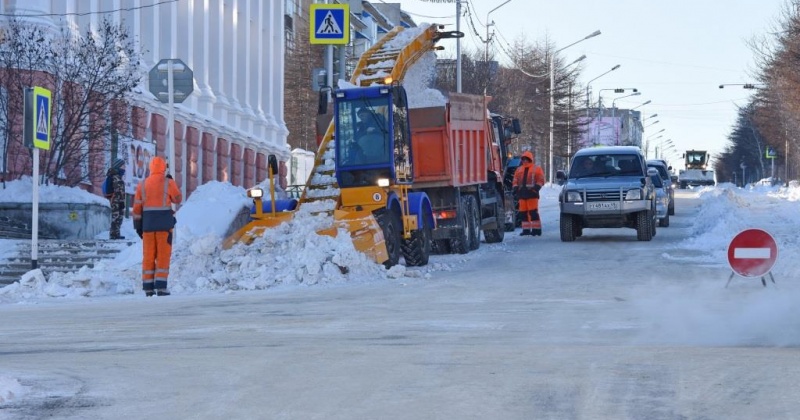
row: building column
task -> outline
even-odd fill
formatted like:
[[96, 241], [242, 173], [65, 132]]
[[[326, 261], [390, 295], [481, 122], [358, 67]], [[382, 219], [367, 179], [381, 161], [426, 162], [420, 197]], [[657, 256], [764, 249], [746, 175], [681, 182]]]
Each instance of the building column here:
[[198, 105], [197, 107], [200, 113], [207, 116], [213, 116], [213, 106], [216, 99], [209, 83], [209, 76], [212, 64], [214, 60], [211, 60], [211, 37], [210, 12], [211, 0], [192, 0], [194, 5], [193, 16], [193, 26], [199, 28], [197, 37], [203, 42], [193, 42], [193, 57], [195, 81], [199, 89], [199, 95], [197, 101]]

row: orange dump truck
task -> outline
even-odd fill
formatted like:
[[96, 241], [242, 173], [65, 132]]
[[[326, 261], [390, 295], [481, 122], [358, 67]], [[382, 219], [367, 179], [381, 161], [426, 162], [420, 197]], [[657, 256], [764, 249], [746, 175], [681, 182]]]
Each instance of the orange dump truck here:
[[502, 174], [506, 147], [499, 138], [497, 121], [491, 118], [487, 108], [489, 97], [473, 95], [450, 93], [446, 104], [442, 106], [409, 109], [413, 154], [413, 178], [412, 191], [426, 193], [430, 199], [437, 227], [432, 231], [433, 249], [440, 253], [453, 252], [462, 254], [479, 248], [482, 232], [487, 243], [494, 243], [503, 241], [507, 217], [513, 214], [513, 202], [510, 195], [504, 190]]

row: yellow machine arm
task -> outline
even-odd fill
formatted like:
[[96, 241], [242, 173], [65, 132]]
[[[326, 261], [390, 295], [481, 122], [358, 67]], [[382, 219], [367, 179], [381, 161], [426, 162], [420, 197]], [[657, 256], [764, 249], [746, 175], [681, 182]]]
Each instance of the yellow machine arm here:
[[[414, 65], [423, 55], [435, 49], [435, 43], [442, 38], [455, 36], [453, 32], [440, 32], [435, 24], [424, 29], [409, 42], [405, 43], [399, 36], [412, 29], [396, 27], [362, 55], [351, 78], [351, 83], [358, 86], [368, 86], [402, 81], [408, 69]], [[333, 163], [333, 146], [334, 122], [331, 121], [316, 153], [314, 167], [299, 200], [299, 207], [306, 203], [317, 202], [314, 213], [334, 214], [340, 206], [340, 192], [335, 180], [335, 169]], [[376, 219], [367, 212], [363, 214], [350, 213], [345, 217], [337, 217], [331, 228], [317, 233], [335, 236], [339, 228], [343, 228], [349, 231], [355, 247], [380, 263], [386, 261], [388, 255], [381, 228]], [[257, 212], [251, 221], [226, 240], [223, 247], [228, 248], [237, 242], [250, 243], [256, 238], [267, 233], [269, 229], [291, 219], [293, 212]], [[260, 198], [256, 203], [257, 208], [261, 206]]]
[[[439, 32], [437, 25], [431, 25], [425, 29], [410, 42], [404, 45], [399, 45], [398, 36], [409, 30], [402, 27], [396, 27], [388, 33], [369, 49], [362, 54], [351, 78], [350, 83], [359, 86], [370, 86], [374, 84], [386, 84], [388, 73], [390, 78], [389, 83], [402, 81], [408, 69], [414, 65], [425, 53], [435, 50], [435, 43], [443, 37], [443, 33]], [[321, 142], [315, 158], [315, 164], [300, 200], [301, 205], [306, 202], [327, 199], [338, 202], [338, 187], [334, 184], [324, 182], [324, 180], [334, 178], [334, 168], [325, 165], [327, 152], [332, 150], [332, 142], [335, 122], [331, 121]], [[323, 182], [315, 182], [315, 179], [322, 179]], [[322, 194], [310, 193], [316, 190]], [[449, 32], [444, 35], [449, 36]]]

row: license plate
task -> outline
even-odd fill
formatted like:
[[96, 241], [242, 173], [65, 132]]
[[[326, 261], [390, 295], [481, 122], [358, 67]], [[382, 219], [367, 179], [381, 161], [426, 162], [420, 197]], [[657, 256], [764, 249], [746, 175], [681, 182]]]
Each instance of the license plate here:
[[621, 204], [617, 201], [610, 201], [606, 202], [592, 202], [586, 203], [586, 209], [589, 211], [600, 211], [615, 210], [619, 210]]

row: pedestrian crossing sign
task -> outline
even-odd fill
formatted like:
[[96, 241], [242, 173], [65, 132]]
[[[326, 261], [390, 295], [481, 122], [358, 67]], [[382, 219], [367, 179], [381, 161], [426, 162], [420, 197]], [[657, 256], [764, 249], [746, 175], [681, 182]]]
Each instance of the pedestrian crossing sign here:
[[349, 43], [349, 16], [349, 4], [310, 4], [310, 44], [338, 44], [345, 45]]
[[50, 140], [51, 134], [50, 130], [51, 112], [51, 92], [47, 89], [36, 86], [33, 89], [33, 146], [40, 149], [49, 150], [51, 142]]

